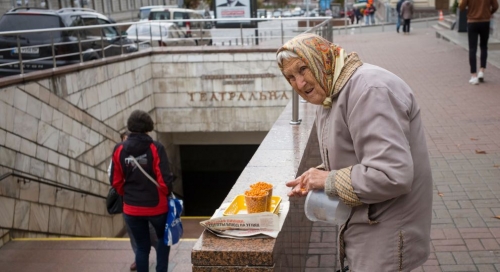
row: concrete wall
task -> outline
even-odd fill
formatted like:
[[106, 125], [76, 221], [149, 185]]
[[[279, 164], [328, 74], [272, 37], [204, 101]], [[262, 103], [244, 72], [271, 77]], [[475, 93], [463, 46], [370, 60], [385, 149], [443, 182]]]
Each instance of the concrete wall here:
[[[118, 133], [95, 118], [57, 96], [57, 88], [53, 81], [47, 79], [34, 82], [7, 87], [0, 90], [0, 174], [15, 172], [53, 183], [73, 188], [98, 195], [105, 196], [109, 187], [106, 177], [106, 167], [107, 159], [101, 150], [109, 150], [118, 138]], [[106, 212], [103, 198], [76, 193], [70, 190], [61, 190], [56, 187], [36, 182], [23, 182], [12, 176], [0, 182], [0, 228], [22, 231], [18, 233], [36, 233], [75, 236], [115, 236], [122, 228], [123, 224], [121, 216], [109, 216]]]
[[[0, 88], [0, 175], [14, 172], [97, 195], [82, 194], [33, 181], [25, 183], [12, 176], [0, 182], [0, 229], [14, 230], [7, 234], [0, 231], [0, 237], [75, 236], [115, 236], [123, 229], [122, 215], [112, 216], [108, 215], [105, 208], [105, 199], [109, 186], [106, 172], [112, 148], [119, 139], [119, 132], [125, 129], [127, 116], [135, 109], [141, 109], [151, 113], [156, 124], [156, 131], [151, 134], [153, 138], [157, 138], [157, 133], [188, 132], [264, 132], [268, 131], [291, 97], [291, 90], [274, 63], [275, 49], [257, 52], [237, 50], [233, 53], [199, 53], [195, 47], [192, 54], [173, 49], [116, 57], [123, 61], [101, 60], [71, 67], [63, 67], [64, 73], [46, 71], [46, 78], [16, 84]], [[170, 141], [173, 137], [159, 137], [166, 147], [171, 160], [178, 163], [178, 147]], [[211, 101], [212, 94], [227, 97], [218, 103]]]
[[282, 75], [275, 63], [275, 53], [260, 53], [242, 52], [240, 53], [223, 53], [154, 55], [151, 60], [155, 109], [156, 109], [157, 130], [161, 132], [232, 131], [268, 131], [290, 99], [292, 93], [291, 88]]

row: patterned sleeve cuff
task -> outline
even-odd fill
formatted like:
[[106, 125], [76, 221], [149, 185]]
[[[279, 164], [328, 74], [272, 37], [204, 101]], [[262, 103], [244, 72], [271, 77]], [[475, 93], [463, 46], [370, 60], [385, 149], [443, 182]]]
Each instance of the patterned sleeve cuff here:
[[352, 166], [345, 168], [336, 171], [335, 180], [335, 186], [340, 199], [347, 205], [351, 207], [362, 205], [362, 203], [359, 199], [357, 195], [355, 194], [351, 179], [351, 174]]
[[334, 170], [332, 171], [330, 171], [328, 176], [325, 182], [325, 193], [329, 196], [337, 196], [337, 190], [335, 186], [335, 181], [336, 171]]

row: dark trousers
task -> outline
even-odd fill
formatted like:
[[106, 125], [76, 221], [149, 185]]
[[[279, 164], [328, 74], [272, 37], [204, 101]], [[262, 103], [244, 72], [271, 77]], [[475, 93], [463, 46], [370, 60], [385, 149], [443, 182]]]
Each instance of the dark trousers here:
[[156, 248], [157, 260], [156, 272], [168, 272], [168, 265], [170, 246], [164, 245], [164, 233], [167, 215], [168, 214], [164, 214], [156, 216], [133, 216], [124, 214], [125, 222], [130, 229], [137, 244], [136, 258], [137, 272], [149, 272], [149, 255], [151, 247], [149, 228], [149, 222], [154, 227], [158, 241]]
[[[148, 225], [149, 226], [150, 240], [151, 244], [155, 249], [156, 251], [158, 240], [158, 239], [156, 236], [156, 232], [153, 226], [152, 226], [150, 222]], [[134, 253], [134, 255], [137, 251], [137, 244], [132, 232], [127, 224], [126, 225], [126, 229], [128, 234], [130, 238], [131, 246]], [[124, 216], [126, 215], [124, 214], [123, 214]]]
[[403, 32], [405, 33], [409, 33], [410, 31], [410, 23], [411, 19], [404, 19], [403, 22]]
[[479, 45], [481, 50], [480, 57], [480, 68], [486, 68], [487, 56], [487, 46], [489, 37], [490, 25], [490, 21], [486, 22], [476, 22], [467, 24], [469, 52], [469, 57], [470, 69], [471, 73], [477, 73], [477, 62], [476, 57], [477, 53], [478, 37], [479, 35]]

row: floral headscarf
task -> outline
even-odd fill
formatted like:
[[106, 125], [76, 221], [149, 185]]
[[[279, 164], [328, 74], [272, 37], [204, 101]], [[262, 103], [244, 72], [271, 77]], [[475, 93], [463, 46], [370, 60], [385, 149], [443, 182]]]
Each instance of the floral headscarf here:
[[[330, 108], [332, 103], [332, 98], [336, 97], [352, 75], [362, 63], [355, 52], [347, 55], [341, 47], [317, 35], [308, 33], [299, 35], [286, 43], [279, 49], [277, 53], [285, 50], [293, 52], [299, 56], [301, 60], [305, 62], [322, 88], [327, 91], [327, 98], [323, 102], [323, 106]], [[284, 68], [280, 65], [281, 72]]]

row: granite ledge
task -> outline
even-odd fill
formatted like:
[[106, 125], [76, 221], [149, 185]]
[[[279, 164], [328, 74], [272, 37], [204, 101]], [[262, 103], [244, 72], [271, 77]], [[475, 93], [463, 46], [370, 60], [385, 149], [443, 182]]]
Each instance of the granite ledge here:
[[275, 268], [274, 266], [270, 267], [248, 266], [236, 266], [232, 267], [218, 266], [201, 266], [196, 267], [193, 267], [193, 272], [243, 272], [273, 272]]
[[[289, 124], [292, 116], [292, 100], [275, 123], [250, 162], [229, 193], [224, 202], [228, 202], [236, 195], [241, 193], [248, 185], [249, 180], [257, 181], [260, 177], [271, 176], [277, 171], [277, 165], [259, 165], [259, 167], [251, 167], [257, 163], [251, 161], [259, 157], [259, 152], [265, 152], [265, 156], [290, 156], [286, 159], [278, 158], [282, 169], [279, 173], [289, 179], [296, 176], [304, 160], [303, 155], [314, 127], [315, 111], [317, 107], [308, 103], [299, 103], [299, 115], [302, 120], [301, 125], [293, 126]], [[280, 263], [279, 259], [283, 250], [283, 245], [276, 239], [246, 239], [242, 240], [217, 237], [208, 231], [204, 231], [192, 249], [191, 256], [194, 271], [200, 272], [211, 271], [276, 271], [276, 266]], [[289, 200], [286, 194], [290, 189], [286, 187], [283, 180], [273, 182], [273, 195], [279, 195], [285, 201]], [[292, 154], [284, 152], [268, 152], [272, 150], [292, 150]]]
[[274, 262], [273, 259], [273, 249], [277, 239], [232, 239], [220, 238], [205, 230], [199, 240], [194, 245], [191, 256], [193, 266], [194, 265], [209, 266], [215, 265], [226, 266], [243, 266], [247, 265], [256, 266], [272, 266]]

